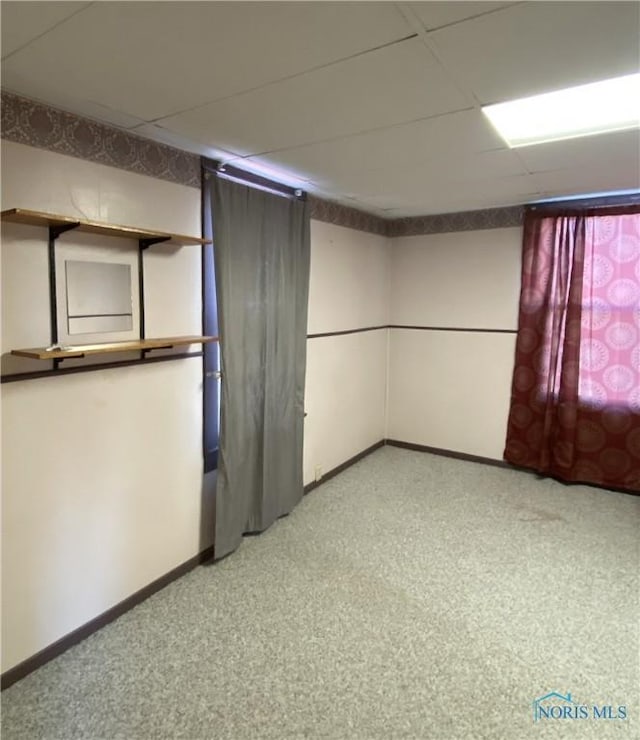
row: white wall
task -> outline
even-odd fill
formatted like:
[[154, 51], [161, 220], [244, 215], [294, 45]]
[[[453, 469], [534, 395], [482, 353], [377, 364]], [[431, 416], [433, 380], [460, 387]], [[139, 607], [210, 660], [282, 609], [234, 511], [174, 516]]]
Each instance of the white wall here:
[[[307, 366], [305, 407], [308, 414], [305, 423], [304, 472], [305, 484], [314, 480], [317, 466], [325, 473], [384, 438], [386, 381], [387, 328], [373, 331], [309, 339], [307, 343]], [[322, 222], [311, 221], [311, 265], [308, 334], [319, 334], [387, 325], [389, 317], [389, 261], [388, 240], [384, 237]]]
[[[497, 459], [502, 458], [506, 428], [515, 343], [515, 333], [478, 333], [466, 331], [447, 331], [392, 329], [390, 333], [388, 414], [387, 438]], [[521, 232], [520, 227], [396, 238], [391, 243], [391, 324], [422, 327], [443, 327], [451, 329], [516, 329], [520, 278]]]
[[[211, 506], [203, 495], [202, 457], [201, 360], [196, 358], [156, 364], [2, 384], [2, 475], [3, 497], [2, 537], [3, 671], [19, 663], [190, 558], [211, 543], [210, 533], [202, 525], [201, 508]], [[2, 209], [19, 207], [192, 235], [200, 234], [200, 195], [198, 190], [10, 142], [2, 142]], [[2, 360], [11, 348], [49, 345], [46, 229], [9, 224], [3, 226], [2, 261]], [[145, 252], [146, 320], [148, 337], [201, 333], [200, 249], [187, 247], [177, 250], [159, 246]], [[30, 369], [42, 369], [45, 364], [27, 360]], [[83, 239], [79, 234], [62, 238]]]

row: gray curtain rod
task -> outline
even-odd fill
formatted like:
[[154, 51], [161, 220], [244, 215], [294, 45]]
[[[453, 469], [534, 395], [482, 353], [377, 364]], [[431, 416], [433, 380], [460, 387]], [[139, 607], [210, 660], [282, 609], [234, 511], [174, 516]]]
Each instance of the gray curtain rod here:
[[272, 191], [278, 194], [301, 200], [306, 200], [307, 196], [306, 192], [300, 189], [295, 188], [245, 170], [240, 169], [232, 165], [202, 157], [201, 162], [204, 177], [213, 174], [217, 176], [221, 176], [261, 188]]

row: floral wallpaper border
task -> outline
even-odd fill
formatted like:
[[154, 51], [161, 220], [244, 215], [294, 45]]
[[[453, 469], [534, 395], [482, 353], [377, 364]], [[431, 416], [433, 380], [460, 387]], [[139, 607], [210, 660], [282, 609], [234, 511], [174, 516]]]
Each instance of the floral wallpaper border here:
[[1, 114], [2, 138], [15, 142], [123, 169], [137, 173], [194, 187], [200, 187], [200, 156], [135, 135], [130, 132], [70, 113], [3, 91], [1, 98], [2, 105]]
[[518, 226], [522, 224], [524, 206], [516, 206], [459, 212], [395, 219], [389, 223], [388, 236], [396, 237], [451, 232], [491, 229]]
[[312, 218], [320, 221], [371, 233], [387, 236], [389, 227], [390, 221], [375, 215], [345, 205], [322, 199], [309, 194], [310, 212]]
[[[107, 165], [193, 187], [200, 188], [200, 159], [198, 155], [147, 139], [127, 131], [52, 107], [2, 90], [1, 99], [1, 137], [7, 140]], [[387, 219], [344, 205], [309, 195], [311, 217], [316, 220], [385, 236], [405, 236], [436, 233], [497, 228], [521, 225], [523, 206], [406, 218]]]

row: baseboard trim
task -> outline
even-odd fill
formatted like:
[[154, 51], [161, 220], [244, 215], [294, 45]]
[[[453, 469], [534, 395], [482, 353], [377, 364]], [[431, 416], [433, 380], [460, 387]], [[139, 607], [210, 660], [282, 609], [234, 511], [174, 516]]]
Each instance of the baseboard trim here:
[[313, 482], [304, 486], [304, 494], [308, 493], [337, 475], [376, 450], [384, 446], [386, 440], [380, 440], [380, 441], [372, 445], [344, 462], [323, 475], [321, 479]]
[[410, 450], [430, 453], [460, 460], [484, 464], [502, 468], [517, 469], [516, 467], [502, 460], [469, 454], [450, 450], [391, 439], [385, 439], [384, 443], [387, 445]]
[[2, 691], [61, 654], [122, 615], [171, 583], [196, 567], [211, 560], [213, 556], [213, 546], [207, 548], [194, 557], [183, 563], [83, 625], [2, 674], [0, 678]]
[[384, 444], [415, 451], [425, 452], [465, 461], [474, 462], [516, 471], [535, 476], [539, 479], [546, 479], [553, 480], [565, 486], [587, 486], [599, 490], [636, 496], [640, 496], [640, 491], [634, 491], [629, 489], [612, 486], [607, 486], [587, 481], [573, 480], [566, 480], [558, 476], [532, 468], [525, 467], [513, 464], [506, 461], [463, 453], [441, 448], [432, 447], [396, 440], [386, 439]]

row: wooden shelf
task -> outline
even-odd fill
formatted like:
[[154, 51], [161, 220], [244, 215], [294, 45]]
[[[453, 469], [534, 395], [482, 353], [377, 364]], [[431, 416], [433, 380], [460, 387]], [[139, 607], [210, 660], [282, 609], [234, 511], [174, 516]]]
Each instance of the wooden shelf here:
[[24, 209], [15, 208], [0, 212], [1, 221], [49, 227], [73, 227], [80, 232], [97, 234], [114, 237], [127, 238], [138, 240], [162, 241], [162, 243], [179, 246], [191, 246], [209, 244], [209, 240], [165, 232], [148, 230], [58, 215]]
[[83, 345], [74, 345], [65, 349], [49, 350], [45, 348], [18, 349], [10, 351], [12, 355], [41, 360], [46, 360], [80, 358], [87, 355], [161, 349], [165, 349], [193, 344], [203, 344], [218, 341], [218, 337], [208, 336], [183, 336], [179, 337], [159, 338], [120, 342]]

